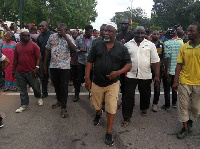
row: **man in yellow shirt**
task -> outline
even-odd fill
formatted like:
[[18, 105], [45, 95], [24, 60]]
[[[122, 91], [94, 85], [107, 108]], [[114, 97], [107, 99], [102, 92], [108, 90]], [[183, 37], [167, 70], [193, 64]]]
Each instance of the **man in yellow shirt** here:
[[[177, 137], [178, 139], [182, 139], [188, 135], [192, 130], [192, 124], [195, 119], [199, 116], [200, 112], [200, 25], [198, 24], [193, 24], [188, 27], [188, 36], [189, 42], [188, 42], [181, 47], [180, 50], [177, 60], [177, 64], [175, 73], [175, 77], [173, 85], [174, 90], [178, 91], [178, 104], [177, 102], [178, 108], [178, 120], [183, 123], [183, 127], [181, 131], [178, 133]], [[178, 86], [178, 79], [180, 73], [180, 83]]]

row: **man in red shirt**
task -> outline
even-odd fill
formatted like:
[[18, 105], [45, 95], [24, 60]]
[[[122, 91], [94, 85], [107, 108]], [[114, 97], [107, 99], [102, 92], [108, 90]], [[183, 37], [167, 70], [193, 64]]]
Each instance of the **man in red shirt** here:
[[16, 44], [14, 55], [14, 60], [12, 73], [13, 77], [16, 77], [17, 81], [17, 86], [18, 90], [20, 93], [21, 103], [21, 107], [15, 111], [17, 112], [15, 113], [19, 113], [27, 109], [29, 104], [29, 97], [27, 91], [27, 84], [28, 84], [33, 88], [35, 97], [38, 99], [38, 103], [40, 106], [43, 105], [43, 101], [41, 97], [40, 84], [39, 85], [38, 74], [38, 68], [39, 70], [41, 56], [40, 49], [37, 44], [31, 41], [30, 39], [30, 35], [29, 30], [25, 29], [22, 29], [21, 32], [20, 37], [21, 41], [20, 42]]

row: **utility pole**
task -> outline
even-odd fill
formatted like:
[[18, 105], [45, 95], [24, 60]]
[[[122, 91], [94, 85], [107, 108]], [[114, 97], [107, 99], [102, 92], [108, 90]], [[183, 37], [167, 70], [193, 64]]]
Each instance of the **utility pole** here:
[[130, 23], [132, 26], [132, 4], [133, 0], [129, 0], [131, 1], [131, 16]]

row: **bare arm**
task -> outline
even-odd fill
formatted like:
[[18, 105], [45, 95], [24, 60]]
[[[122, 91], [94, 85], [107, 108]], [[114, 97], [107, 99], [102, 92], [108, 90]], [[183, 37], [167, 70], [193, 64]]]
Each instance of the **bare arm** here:
[[7, 57], [3, 60], [2, 65], [3, 63], [2, 68], [4, 71], [8, 66], [10, 63], [10, 61]]
[[178, 80], [180, 72], [182, 69], [183, 64], [181, 63], [177, 63], [175, 71], [175, 75], [173, 84], [173, 88], [176, 92], [178, 89]]
[[158, 63], [152, 63], [152, 65], [155, 75], [154, 81], [154, 85], [157, 86], [159, 84], [160, 80], [159, 80], [160, 66], [160, 62], [156, 62]]
[[90, 92], [92, 85], [90, 78], [90, 73], [92, 69], [93, 63], [88, 62], [86, 63], [85, 74], [85, 85], [86, 89]]
[[129, 71], [130, 71], [131, 67], [132, 67], [132, 63], [126, 63], [128, 64], [124, 65], [125, 66], [121, 69], [117, 71], [112, 71], [108, 76], [107, 74], [107, 78], [111, 80], [112, 79], [114, 79], [120, 75]]

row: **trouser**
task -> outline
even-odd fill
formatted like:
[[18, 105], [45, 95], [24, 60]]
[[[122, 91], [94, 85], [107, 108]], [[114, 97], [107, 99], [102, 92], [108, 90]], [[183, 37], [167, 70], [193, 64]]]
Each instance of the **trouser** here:
[[80, 91], [80, 87], [82, 82], [83, 82], [85, 75], [85, 65], [83, 64], [78, 63], [77, 68], [77, 78], [75, 86], [75, 95], [79, 95]]
[[70, 69], [64, 69], [50, 68], [50, 70], [52, 81], [54, 85], [56, 95], [57, 99], [57, 101], [61, 103], [61, 109], [66, 109], [67, 104], [68, 92], [68, 86], [70, 74]]
[[144, 110], [148, 109], [150, 104], [151, 90], [151, 84], [152, 80], [151, 79], [143, 80], [141, 79], [125, 78], [125, 85], [126, 83], [125, 92], [125, 97], [122, 101], [122, 112], [124, 119], [127, 119], [132, 117], [133, 110], [134, 104], [135, 91], [137, 84], [138, 86], [138, 87], [140, 95], [140, 110]]
[[[42, 94], [44, 95], [48, 95], [48, 88], [47, 90], [48, 86], [49, 73], [45, 74], [43, 72], [43, 61], [41, 61], [40, 66], [39, 75], [42, 85]], [[48, 70], [50, 62], [49, 60], [47, 63], [47, 70]]]
[[17, 71], [16, 73], [17, 87], [20, 94], [21, 102], [21, 106], [23, 105], [28, 106], [29, 104], [29, 98], [27, 90], [27, 84], [29, 84], [32, 88], [34, 92], [34, 96], [37, 98], [41, 98], [41, 93], [39, 81], [37, 76], [35, 79], [32, 75], [32, 71], [30, 71], [25, 73], [21, 73]]
[[179, 84], [178, 91], [178, 100], [177, 104], [178, 114], [178, 120], [181, 122], [187, 122], [189, 120], [193, 120], [193, 121], [197, 119], [197, 118], [200, 114], [200, 86], [187, 85]]
[[78, 75], [77, 69], [77, 65], [71, 65], [71, 74], [73, 82], [74, 87], [75, 86], [77, 79], [77, 73]]
[[[159, 99], [160, 95], [160, 91], [161, 79], [163, 84], [164, 90], [164, 96], [166, 99], [167, 95], [167, 89], [166, 91], [167, 87], [167, 80], [165, 76], [164, 75], [163, 76], [161, 72], [159, 78], [160, 79], [160, 83], [156, 86], [154, 86], [154, 95], [153, 104], [156, 104], [157, 106]], [[154, 75], [153, 78], [154, 80]]]
[[125, 73], [124, 73], [120, 75], [120, 88], [122, 95], [122, 101], [125, 95]]
[[[164, 90], [165, 94], [165, 107], [170, 107], [170, 86], [172, 88], [174, 79], [174, 75], [169, 75], [169, 77], [170, 78], [166, 79], [166, 86]], [[172, 89], [172, 100], [172, 104], [176, 104], [177, 100], [177, 92]]]

